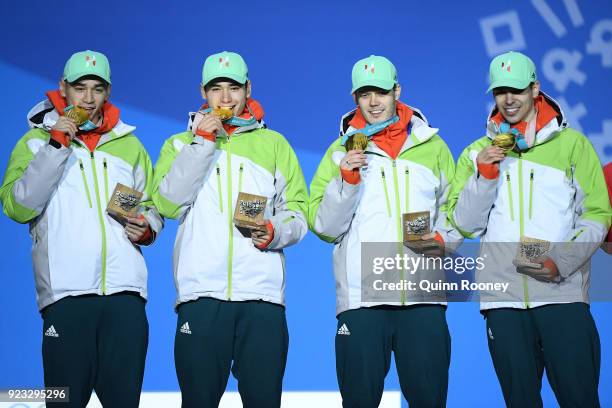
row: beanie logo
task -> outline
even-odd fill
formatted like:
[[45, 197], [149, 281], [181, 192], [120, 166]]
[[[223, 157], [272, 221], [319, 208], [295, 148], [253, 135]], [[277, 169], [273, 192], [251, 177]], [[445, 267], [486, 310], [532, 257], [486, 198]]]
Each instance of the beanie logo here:
[[230, 64], [230, 60], [228, 56], [224, 56], [226, 57], [220, 57], [219, 60], [219, 67], [222, 68], [229, 68]]
[[94, 66], [94, 68], [96, 64], [96, 60], [95, 56], [91, 56], [87, 55], [85, 58], [86, 65], [87, 67]]
[[372, 74], [376, 73], [375, 72], [375, 65], [373, 62], [370, 66], [367, 64], [365, 64], [364, 69], [366, 72], [370, 72]]
[[501, 64], [501, 68], [506, 70], [507, 72], [511, 72], [511, 60], [510, 60], [505, 63], [503, 61]]

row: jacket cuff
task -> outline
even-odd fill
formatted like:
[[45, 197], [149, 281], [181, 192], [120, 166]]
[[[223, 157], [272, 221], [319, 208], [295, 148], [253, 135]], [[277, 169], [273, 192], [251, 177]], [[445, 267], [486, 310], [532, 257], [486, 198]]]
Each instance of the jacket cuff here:
[[[152, 243], [153, 242], [154, 234], [150, 225], [149, 224], [145, 232], [141, 238], [136, 242], [135, 243], [139, 245], [148, 245]], [[144, 220], [145, 218], [141, 213], [138, 218]]]
[[216, 135], [212, 133], [200, 129], [196, 129], [195, 135], [196, 133], [196, 135], [201, 137], [214, 143], [216, 143]]
[[55, 130], [51, 130], [50, 133], [50, 144], [52, 139], [65, 147], [69, 147], [70, 142], [67, 134], [63, 132]]
[[558, 269], [557, 265], [551, 257], [548, 257], [542, 264], [543, 267], [551, 271], [552, 275], [554, 275], [556, 280], [560, 280], [561, 276]]
[[273, 225], [271, 221], [267, 221], [269, 222], [265, 225], [267, 231], [270, 236], [270, 238], [265, 242], [261, 244], [255, 246], [259, 249], [266, 249], [274, 239], [274, 229]]
[[342, 179], [349, 184], [356, 185], [361, 181], [359, 169], [349, 170], [342, 168], [340, 168]]
[[491, 180], [496, 179], [499, 177], [499, 165], [495, 163], [486, 164], [482, 163], [477, 163], [478, 171], [481, 175], [487, 179]]

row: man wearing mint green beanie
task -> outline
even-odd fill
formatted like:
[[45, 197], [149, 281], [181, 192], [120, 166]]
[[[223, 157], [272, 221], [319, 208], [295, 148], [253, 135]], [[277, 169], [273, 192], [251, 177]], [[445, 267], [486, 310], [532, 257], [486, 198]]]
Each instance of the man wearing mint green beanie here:
[[[484, 268], [476, 272], [476, 280], [483, 282], [507, 282], [506, 292], [480, 291], [481, 310], [485, 318], [489, 349], [507, 407], [542, 407], [541, 383], [544, 370], [561, 407], [599, 407], [598, 387], [601, 357], [599, 335], [589, 309], [590, 258], [600, 245], [610, 226], [612, 213], [601, 165], [593, 146], [584, 135], [570, 127], [558, 103], [541, 90], [533, 60], [518, 52], [508, 52], [494, 58], [490, 65], [490, 86], [495, 106], [488, 117], [486, 135], [469, 145], [459, 157], [456, 175], [450, 195], [450, 219], [467, 238], [481, 237], [481, 257], [487, 260]], [[539, 252], [524, 263], [517, 254]], [[495, 144], [501, 139], [513, 141], [505, 149]]]
[[[336, 309], [338, 321], [335, 336], [337, 376], [344, 408], [377, 407], [383, 395], [384, 381], [394, 354], [402, 392], [411, 407], [443, 407], [446, 403], [451, 342], [445, 316], [446, 306], [445, 299], [435, 299], [404, 290], [377, 292], [382, 296], [370, 295], [366, 275], [368, 267], [363, 254], [387, 250], [420, 259], [422, 253], [438, 257], [445, 249], [457, 248], [462, 236], [447, 222], [446, 205], [448, 189], [454, 174], [454, 161], [446, 144], [420, 111], [399, 101], [401, 89], [395, 67], [387, 58], [373, 55], [355, 63], [352, 72], [352, 94], [357, 107], [341, 118], [341, 136], [330, 145], [311, 183], [309, 206], [309, 227], [324, 241], [334, 243], [333, 268], [336, 280]], [[426, 212], [430, 215], [427, 222], [431, 232], [420, 237], [431, 248], [425, 251], [415, 248], [404, 249], [402, 242], [402, 214]], [[350, 138], [358, 134], [366, 135], [366, 146], [350, 146]], [[414, 276], [422, 276], [429, 271], [418, 270]]]
[[[184, 407], [218, 407], [231, 371], [238, 381], [238, 388], [245, 407], [279, 408], [288, 346], [288, 334], [285, 316], [285, 266], [283, 249], [300, 241], [307, 231], [305, 219], [307, 192], [302, 172], [293, 149], [282, 135], [267, 128], [263, 121], [263, 108], [252, 96], [247, 66], [241, 55], [231, 52], [223, 52], [207, 57], [203, 69], [201, 91], [207, 103], [189, 117], [188, 131], [171, 136], [163, 146], [157, 163], [154, 199], [164, 216], [177, 219], [179, 223], [174, 256], [174, 270], [177, 293], [176, 307], [178, 315], [175, 338], [175, 364]], [[245, 211], [244, 202], [237, 199], [241, 192], [263, 197], [263, 221], [259, 221], [259, 229], [250, 231], [239, 230], [233, 220], [235, 212]], [[222, 110], [229, 111], [227, 115], [216, 116]]]
[[[162, 228], [163, 221], [152, 203], [153, 167], [145, 148], [134, 134], [135, 128], [121, 121], [119, 109], [110, 102], [111, 74], [109, 62], [104, 54], [88, 50], [73, 54], [67, 62], [57, 90], [47, 92], [46, 97], [27, 114], [31, 129], [19, 140], [11, 155], [0, 191], [4, 212], [16, 222], [29, 223], [38, 305], [43, 319], [42, 346], [45, 387], [68, 387], [66, 402], [47, 398], [46, 407], [85, 407], [94, 389], [104, 407], [139, 407], [148, 341], [148, 325], [145, 309], [147, 294], [147, 268], [139, 245], [151, 245]], [[111, 217], [106, 210], [118, 182], [143, 193], [137, 216], [121, 220]], [[78, 122], [73, 110], [84, 112]]]

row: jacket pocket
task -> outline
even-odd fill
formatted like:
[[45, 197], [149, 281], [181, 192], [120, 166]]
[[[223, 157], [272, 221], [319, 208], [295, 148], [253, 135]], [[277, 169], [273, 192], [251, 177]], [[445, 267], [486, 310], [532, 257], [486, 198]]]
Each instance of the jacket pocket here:
[[506, 180], [508, 195], [508, 199], [510, 215], [511, 220], [514, 221], [514, 209], [513, 204], [512, 189], [510, 176], [509, 172], [506, 172], [505, 177], [506, 175]]
[[240, 162], [239, 173], [238, 188], [238, 192], [241, 192], [242, 190], [242, 184], [244, 168], [244, 164]]
[[384, 169], [385, 168], [381, 167], [381, 179], [383, 186], [385, 195], [386, 205], [388, 217], [391, 217], [391, 210], [390, 199], [388, 194], [388, 190]]
[[531, 169], [530, 174], [529, 196], [529, 207], [528, 211], [530, 220], [532, 218], [533, 204], [533, 197], [534, 177], [534, 169]]
[[109, 202], [108, 185], [108, 170], [107, 161], [105, 157], [103, 160], [103, 174], [104, 180], [105, 198], [107, 204]]
[[217, 163], [216, 167], [217, 187], [218, 193], [219, 209], [221, 213], [223, 213], [222, 188], [220, 168], [220, 167]]
[[409, 197], [410, 177], [409, 169], [407, 166], [405, 169], [405, 212], [408, 213], [409, 211]]
[[79, 165], [82, 177], [83, 184], [85, 189], [87, 200], [88, 200], [89, 208], [92, 208], [92, 202], [90, 192], [88, 186], [87, 180], [85, 174], [84, 167], [83, 163], [81, 159], [79, 159]]

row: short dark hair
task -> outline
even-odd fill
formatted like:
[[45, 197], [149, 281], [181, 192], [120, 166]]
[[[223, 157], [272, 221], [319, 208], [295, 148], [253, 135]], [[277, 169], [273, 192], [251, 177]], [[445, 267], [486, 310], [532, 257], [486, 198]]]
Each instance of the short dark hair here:
[[492, 92], [493, 96], [494, 96], [499, 93], [500, 88], [501, 89], [507, 89], [505, 90], [512, 89], [516, 91], [512, 92], [514, 94], [520, 94], [526, 92], [528, 89], [530, 92], [533, 88], [535, 84], [535, 82], [531, 82], [527, 87], [520, 89], [507, 86], [502, 86], [495, 88], [492, 89]]
[[220, 82], [229, 82], [233, 84], [234, 85], [242, 87], [246, 87], [248, 80], [243, 84], [240, 83], [230, 78], [223, 77], [219, 77], [212, 80], [207, 83], [204, 87], [204, 91], [207, 92], [211, 89], [210, 88]]
[[396, 90], [398, 86], [398, 83], [395, 83], [391, 89], [387, 90], [374, 86], [365, 86], [357, 89], [353, 94], [355, 103], [358, 104], [358, 94], [364, 90], [365, 89], [372, 89], [381, 90], [387, 92], [384, 94], [387, 94], [391, 92]]
[[103, 83], [104, 88], [107, 90], [110, 84], [103, 79], [95, 75], [85, 75], [71, 82], [66, 81], [71, 87], [75, 87], [76, 85], [82, 81], [87, 80], [97, 80]]

